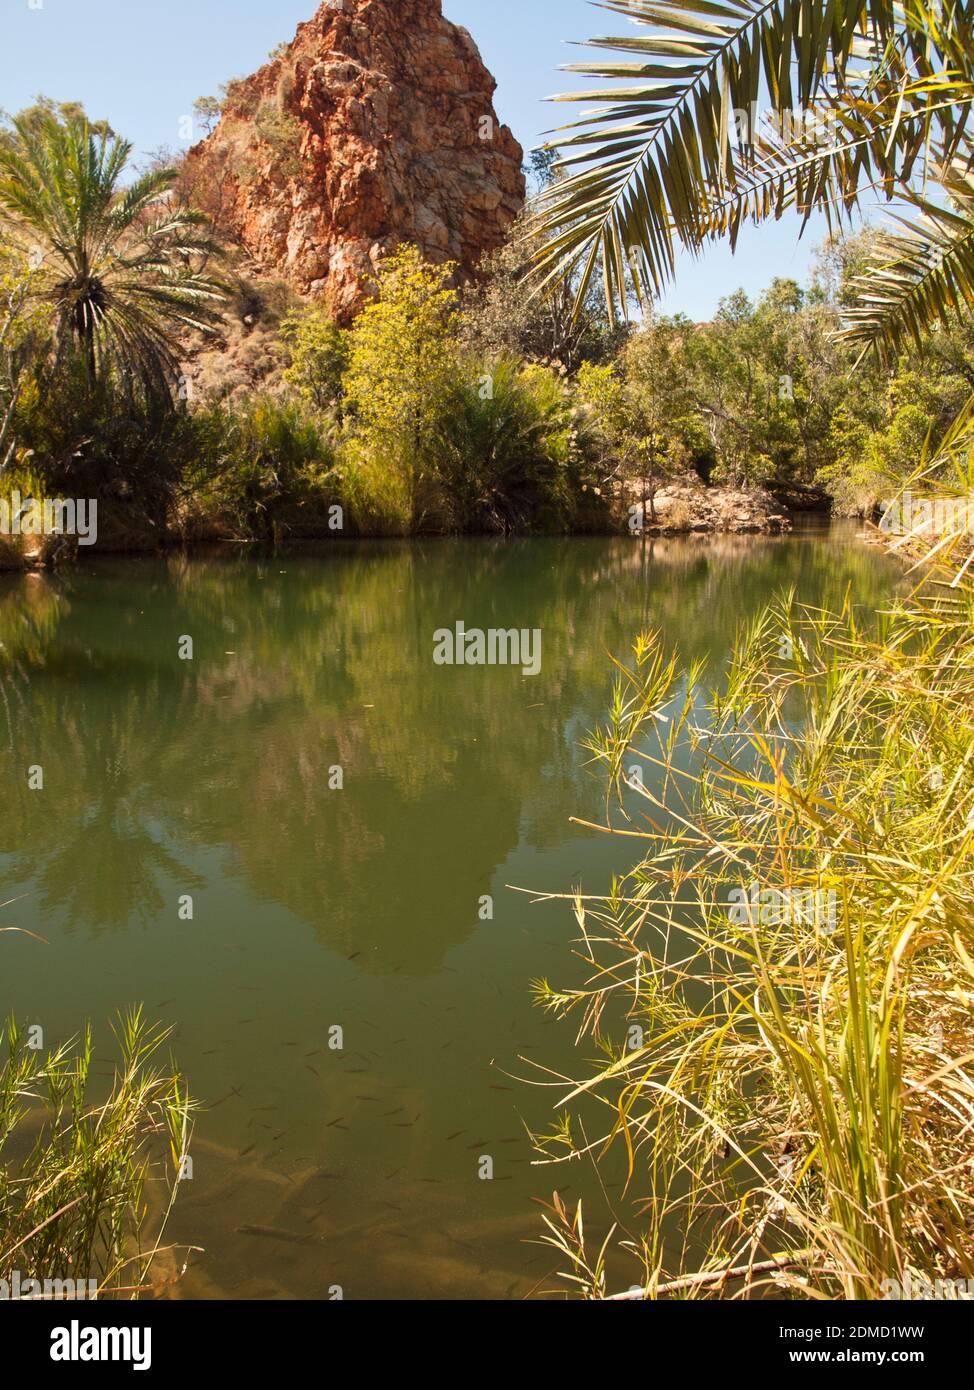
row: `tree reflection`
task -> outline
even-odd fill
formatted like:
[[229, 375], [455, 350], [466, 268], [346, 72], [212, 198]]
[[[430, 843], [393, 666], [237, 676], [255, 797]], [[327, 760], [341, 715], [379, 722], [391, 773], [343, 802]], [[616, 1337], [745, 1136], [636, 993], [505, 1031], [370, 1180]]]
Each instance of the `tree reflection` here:
[[[177, 897], [212, 881], [213, 850], [222, 852], [225, 877], [243, 884], [254, 917], [269, 903], [285, 907], [331, 948], [375, 972], [429, 973], [478, 926], [478, 900], [518, 844], [553, 845], [595, 787], [583, 768], [578, 742], [603, 713], [610, 678], [605, 652], [625, 650], [638, 629], [657, 626], [686, 659], [705, 658], [718, 674], [737, 628], [776, 592], [796, 584], [804, 601], [820, 604], [852, 583], [862, 604], [882, 606], [897, 573], [881, 555], [825, 537], [771, 541], [732, 537], [646, 542], [584, 538], [504, 544], [474, 541], [344, 546], [311, 555], [269, 559], [173, 556], [164, 561], [107, 562], [58, 580], [14, 579], [0, 585], [1, 846], [8, 876], [29, 886], [38, 911], [84, 934], [172, 922]], [[462, 618], [468, 627], [542, 628], [543, 673], [532, 681], [510, 668], [437, 668], [432, 663], [433, 632]], [[26, 768], [44, 765], [45, 790], [28, 791]], [[178, 640], [194, 638], [194, 661], [179, 661]], [[344, 789], [329, 786], [334, 767], [343, 769]]]

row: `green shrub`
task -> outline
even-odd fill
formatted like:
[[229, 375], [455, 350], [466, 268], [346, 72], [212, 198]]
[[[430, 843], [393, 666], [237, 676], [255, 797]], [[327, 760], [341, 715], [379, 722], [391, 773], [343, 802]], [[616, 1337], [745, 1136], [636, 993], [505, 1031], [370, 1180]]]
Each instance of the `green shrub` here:
[[327, 418], [312, 414], [299, 400], [259, 397], [249, 402], [245, 409], [231, 412], [215, 404], [197, 416], [197, 435], [201, 448], [195, 476], [188, 480], [188, 495], [193, 499], [182, 524], [188, 533], [216, 531], [274, 542], [287, 535], [309, 536], [341, 534], [345, 518], [333, 509], [343, 508], [337, 446]]
[[197, 426], [185, 402], [172, 403], [157, 397], [135, 398], [120, 388], [113, 374], [88, 382], [82, 363], [70, 358], [60, 369], [41, 369], [22, 387], [13, 425], [18, 444], [32, 452], [31, 468], [48, 494], [92, 498], [99, 501], [99, 537], [106, 541], [112, 529], [148, 544], [162, 540], [183, 479], [198, 450]]
[[501, 358], [487, 372], [470, 365], [451, 393], [437, 427], [436, 460], [452, 502], [457, 528], [470, 532], [503, 532], [562, 529], [568, 523], [572, 505], [567, 472], [567, 431], [571, 424], [559, 390], [547, 387], [548, 373], [526, 374], [514, 358]]
[[309, 307], [289, 315], [281, 326], [281, 336], [290, 350], [291, 363], [284, 373], [284, 380], [318, 410], [336, 409], [340, 404], [344, 393], [343, 377], [349, 366], [351, 351], [350, 334], [338, 326], [333, 319], [319, 308]]

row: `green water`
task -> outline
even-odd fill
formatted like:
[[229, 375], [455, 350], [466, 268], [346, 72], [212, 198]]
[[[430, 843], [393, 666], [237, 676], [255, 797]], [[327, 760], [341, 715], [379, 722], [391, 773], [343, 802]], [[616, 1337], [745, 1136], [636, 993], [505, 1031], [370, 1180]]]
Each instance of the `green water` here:
[[[193, 1179], [183, 1185], [169, 1237], [201, 1247], [179, 1292], [190, 1297], [346, 1297], [513, 1298], [552, 1284], [533, 1197], [590, 1193], [594, 1182], [585, 1170], [535, 1168], [522, 1125], [545, 1128], [556, 1093], [512, 1078], [545, 1079], [531, 1064], [567, 1069], [572, 1031], [546, 1020], [530, 1003], [532, 979], [572, 980], [573, 917], [561, 904], [536, 905], [510, 889], [599, 891], [626, 863], [624, 844], [570, 825], [571, 816], [599, 818], [602, 790], [578, 745], [606, 709], [612, 680], [606, 652], [624, 652], [637, 630], [657, 625], [686, 658], [706, 657], [718, 677], [737, 625], [789, 585], [808, 603], [840, 602], [849, 584], [860, 603], [880, 607], [899, 583], [899, 569], [843, 527], [779, 540], [723, 538], [641, 544], [624, 540], [370, 544], [265, 560], [248, 555], [106, 562], [56, 578], [0, 579], [0, 902], [0, 925], [27, 928], [50, 944], [8, 934], [0, 946], [0, 1008], [43, 1028], [49, 1046], [91, 1018], [107, 1058], [111, 1015], [136, 1001], [175, 1030], [174, 1051], [204, 1109], [193, 1140]], [[511, 667], [436, 667], [433, 633], [460, 620], [469, 628], [541, 629], [544, 662], [534, 679]], [[44, 790], [28, 790], [28, 767], [43, 766]], [[179, 920], [182, 896], [193, 896], [193, 921]], [[178, 659], [182, 637], [193, 637], [193, 661]], [[343, 1029], [343, 1051], [328, 1048], [334, 1026]], [[481, 1179], [482, 1157], [493, 1159], [493, 1180]], [[482, 920], [481, 900], [493, 898], [493, 920]]]

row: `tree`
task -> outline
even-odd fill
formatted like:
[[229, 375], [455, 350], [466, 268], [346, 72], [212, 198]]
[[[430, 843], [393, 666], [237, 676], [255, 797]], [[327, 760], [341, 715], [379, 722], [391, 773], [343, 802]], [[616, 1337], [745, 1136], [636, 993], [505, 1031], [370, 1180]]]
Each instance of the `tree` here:
[[[88, 117], [82, 104], [75, 101], [58, 102], [44, 95], [38, 95], [32, 105], [18, 112], [18, 119], [26, 122], [36, 129], [40, 129], [47, 120], [53, 120], [63, 123], [73, 120], [87, 120], [92, 132], [98, 137], [112, 138], [115, 133], [107, 120], [92, 120]], [[12, 142], [13, 138], [9, 132], [0, 131], [0, 142]], [[6, 120], [4, 113], [0, 112], [0, 120]]]
[[291, 352], [291, 363], [284, 373], [284, 380], [319, 411], [337, 408], [343, 394], [343, 377], [348, 367], [351, 348], [349, 332], [341, 328], [327, 313], [316, 307], [310, 307], [288, 315], [281, 325], [281, 336]]
[[220, 98], [212, 96], [202, 96], [193, 102], [193, 113], [195, 118], [200, 124], [206, 137], [211, 134], [221, 119], [223, 107], [223, 103]]
[[399, 483], [414, 526], [422, 511], [425, 486], [432, 478], [425, 451], [457, 376], [457, 294], [450, 286], [454, 266], [429, 266], [415, 247], [407, 246], [383, 260], [376, 274], [377, 298], [360, 313], [351, 331], [349, 365], [344, 379], [346, 409], [363, 454], [373, 463], [380, 462]]
[[[543, 245], [536, 258], [539, 282], [546, 286], [577, 276], [576, 304], [581, 305], [600, 264], [610, 299], [624, 306], [632, 286], [643, 299], [671, 278], [678, 245], [697, 251], [712, 236], [736, 238], [744, 222], [822, 211], [838, 226], [868, 189], [911, 201], [923, 218], [882, 239], [863, 279], [864, 300], [850, 315], [850, 340], [890, 351], [907, 335], [918, 341], [923, 329], [974, 296], [974, 185], [967, 120], [974, 95], [974, 61], [969, 0], [922, 0], [905, 7], [890, 0], [854, 0], [848, 5], [814, 6], [803, 0], [727, 0], [716, 8], [706, 0], [610, 0], [605, 7], [628, 18], [643, 31], [633, 36], [592, 40], [600, 60], [568, 69], [626, 85], [568, 94], [559, 100], [585, 102], [590, 110], [551, 142], [563, 155], [537, 221]], [[772, 92], [777, 109], [769, 132], [756, 119], [755, 93]], [[635, 61], [607, 61], [606, 50], [635, 56]], [[802, 121], [788, 109], [800, 101]]]
[[555, 286], [544, 296], [532, 295], [529, 280], [531, 265], [531, 247], [536, 238], [529, 230], [530, 220], [523, 213], [505, 244], [483, 262], [481, 282], [465, 292], [462, 334], [467, 349], [479, 356], [519, 355], [536, 362], [556, 363], [573, 372], [585, 361], [605, 362], [624, 342], [626, 333], [612, 326], [600, 286], [592, 285], [581, 306], [576, 306], [575, 284], [570, 280]]
[[684, 336], [693, 328], [685, 321], [647, 317], [640, 330], [631, 337], [614, 365], [584, 364], [577, 376], [577, 391], [608, 442], [615, 462], [614, 475], [626, 485], [639, 487], [639, 527], [657, 522], [655, 498], [665, 479], [690, 467], [694, 460], [689, 438], [693, 402], [688, 392], [684, 356]]
[[200, 259], [219, 253], [205, 231], [202, 215], [169, 206], [168, 197], [175, 175], [173, 170], [151, 170], [126, 187], [121, 183], [133, 147], [105, 131], [98, 135], [83, 116], [73, 114], [64, 120], [44, 114], [15, 117], [0, 148], [0, 216], [11, 244], [39, 268], [30, 295], [46, 312], [55, 363], [78, 356], [90, 383], [113, 372], [127, 391], [169, 398], [179, 374], [179, 334], [187, 329], [207, 330], [217, 319], [224, 289], [199, 268]]

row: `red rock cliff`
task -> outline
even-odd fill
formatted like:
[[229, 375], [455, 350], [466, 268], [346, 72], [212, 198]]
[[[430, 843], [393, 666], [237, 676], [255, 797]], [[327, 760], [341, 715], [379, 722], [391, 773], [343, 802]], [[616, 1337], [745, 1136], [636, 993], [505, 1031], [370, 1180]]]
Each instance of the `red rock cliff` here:
[[443, 18], [440, 0], [326, 0], [312, 20], [300, 26], [293, 42], [250, 78], [231, 84], [221, 121], [211, 136], [189, 153], [188, 175], [202, 202], [266, 273], [283, 275], [303, 293], [322, 298], [345, 320], [360, 306], [369, 275], [382, 254], [402, 242], [416, 243], [432, 261], [456, 260], [468, 275], [485, 253], [499, 246], [524, 200], [523, 151], [508, 128], [500, 125], [492, 104], [496, 86], [468, 32]]

